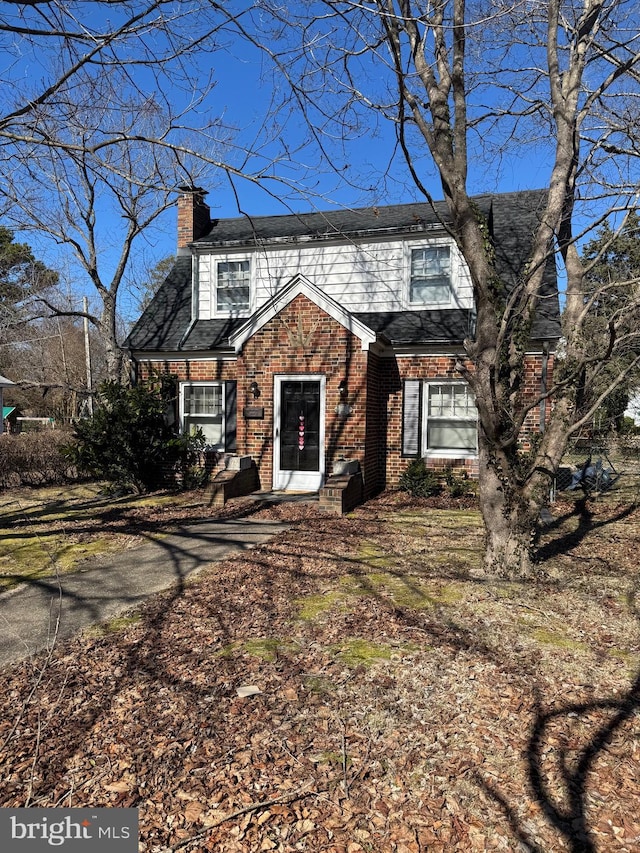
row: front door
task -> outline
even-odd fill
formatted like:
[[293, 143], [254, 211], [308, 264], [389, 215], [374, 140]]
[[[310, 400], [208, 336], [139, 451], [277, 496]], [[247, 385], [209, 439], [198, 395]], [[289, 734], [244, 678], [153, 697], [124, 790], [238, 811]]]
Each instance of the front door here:
[[275, 376], [274, 402], [274, 489], [303, 490], [316, 491], [322, 486], [324, 471], [324, 392], [325, 380], [322, 375]]

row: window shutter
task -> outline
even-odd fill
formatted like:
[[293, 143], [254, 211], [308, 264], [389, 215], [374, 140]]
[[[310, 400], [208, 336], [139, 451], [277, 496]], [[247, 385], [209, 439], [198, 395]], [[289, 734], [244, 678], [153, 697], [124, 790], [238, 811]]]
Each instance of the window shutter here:
[[235, 453], [237, 449], [236, 431], [237, 429], [237, 381], [225, 381], [225, 451]]
[[409, 379], [404, 381], [402, 411], [402, 456], [407, 457], [419, 457], [421, 449], [421, 418], [422, 380]]

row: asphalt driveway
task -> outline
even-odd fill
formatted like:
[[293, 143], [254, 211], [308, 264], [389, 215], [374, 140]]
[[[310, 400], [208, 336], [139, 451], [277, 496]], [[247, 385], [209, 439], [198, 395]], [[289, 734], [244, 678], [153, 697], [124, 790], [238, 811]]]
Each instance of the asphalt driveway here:
[[141, 604], [149, 595], [182, 583], [190, 575], [233, 552], [248, 549], [265, 542], [288, 525], [282, 522], [239, 520], [216, 521], [207, 519], [186, 526], [171, 534], [149, 538], [143, 546], [88, 561], [73, 573], [35, 581], [0, 594], [0, 666], [15, 662], [47, 647], [55, 635], [62, 638], [71, 636], [83, 628], [114, 617]]

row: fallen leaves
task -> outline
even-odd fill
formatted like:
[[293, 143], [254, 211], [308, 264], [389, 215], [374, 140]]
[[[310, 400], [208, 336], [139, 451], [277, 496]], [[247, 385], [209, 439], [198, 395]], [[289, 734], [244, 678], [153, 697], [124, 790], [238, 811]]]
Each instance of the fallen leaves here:
[[[385, 495], [346, 518], [321, 517], [312, 506], [291, 506], [292, 529], [265, 545], [221, 562], [191, 585], [150, 599], [139, 621], [110, 636], [79, 638], [59, 646], [40, 678], [37, 660], [7, 670], [2, 688], [0, 804], [45, 805], [137, 806], [140, 810], [140, 851], [326, 851], [330, 853], [512, 850], [520, 844], [542, 851], [570, 850], [570, 833], [588, 830], [602, 853], [639, 849], [640, 745], [637, 714], [620, 715], [637, 701], [630, 684], [640, 647], [635, 612], [628, 602], [637, 569], [640, 515], [636, 509], [619, 521], [610, 507], [602, 506], [602, 528], [575, 545], [573, 556], [550, 559], [551, 580], [534, 588], [476, 579], [462, 551], [478, 554], [482, 532], [471, 508], [425, 506], [396, 495]], [[576, 795], [587, 821], [563, 833], [547, 817], [554, 811], [571, 826]], [[608, 562], [593, 570], [601, 543], [616, 547], [615, 571]], [[588, 573], [579, 559], [584, 550], [592, 557]], [[575, 786], [567, 788], [567, 773], [574, 773]]]

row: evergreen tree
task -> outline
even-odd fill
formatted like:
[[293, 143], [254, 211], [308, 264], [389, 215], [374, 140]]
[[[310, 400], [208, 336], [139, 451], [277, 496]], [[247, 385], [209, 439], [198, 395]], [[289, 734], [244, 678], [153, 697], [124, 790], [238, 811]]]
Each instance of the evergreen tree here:
[[23, 324], [29, 319], [29, 309], [36, 299], [58, 283], [58, 274], [46, 267], [44, 263], [36, 259], [29, 245], [14, 242], [14, 232], [5, 226], [0, 226], [0, 328], [4, 333], [10, 327]]
[[202, 433], [177, 437], [166, 415], [175, 395], [175, 383], [171, 377], [161, 376], [156, 383], [141, 383], [128, 389], [114, 381], [107, 381], [101, 386], [98, 398], [98, 407], [93, 417], [77, 421], [75, 427], [75, 443], [67, 448], [67, 455], [79, 470], [111, 483], [116, 487], [144, 492], [151, 490], [162, 484], [165, 466], [182, 465], [183, 478], [194, 466], [196, 455], [205, 447]]

